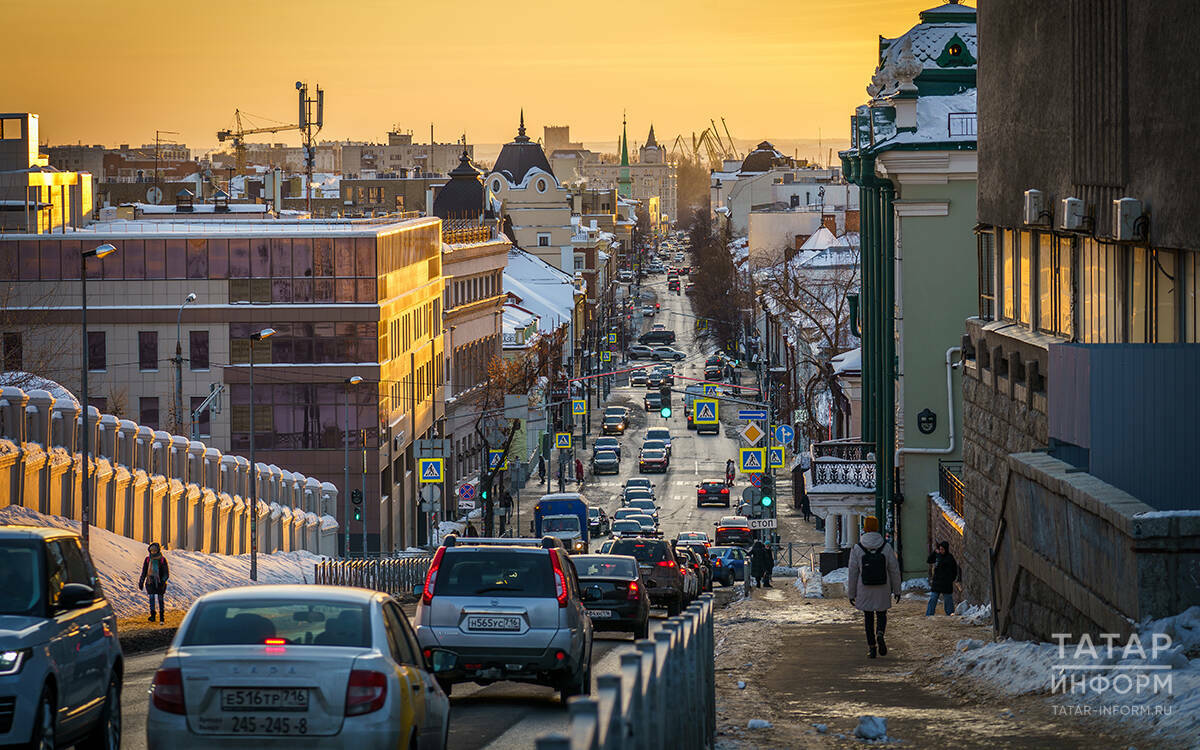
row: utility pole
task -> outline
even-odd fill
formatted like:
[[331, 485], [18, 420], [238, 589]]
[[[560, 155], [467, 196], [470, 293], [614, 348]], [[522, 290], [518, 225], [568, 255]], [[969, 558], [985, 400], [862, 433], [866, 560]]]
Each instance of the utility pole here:
[[363, 556], [365, 560], [367, 553], [367, 507], [366, 498], [367, 470], [367, 457], [366, 434], [365, 429], [360, 429], [360, 441], [362, 449], [362, 482], [361, 486], [362, 502], [362, 514], [361, 533]]

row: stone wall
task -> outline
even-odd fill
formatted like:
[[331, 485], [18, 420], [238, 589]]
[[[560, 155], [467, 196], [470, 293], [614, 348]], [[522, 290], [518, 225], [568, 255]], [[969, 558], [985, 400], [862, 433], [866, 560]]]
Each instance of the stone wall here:
[[935, 497], [941, 498], [935, 493], [931, 493], [928, 499], [928, 537], [930, 541], [929, 549], [925, 550], [925, 555], [929, 554], [937, 543], [944, 541], [948, 543], [950, 552], [960, 567], [960, 580], [954, 585], [954, 598], [956, 603], [964, 599], [964, 574], [961, 569], [966, 555], [965, 550], [963, 530], [956, 525], [951, 518], [939, 505]]
[[[87, 421], [92, 468], [90, 524], [147, 543], [155, 540], [168, 548], [242, 555], [250, 550], [250, 523], [255, 523], [259, 552], [305, 550], [324, 555], [336, 555], [338, 522], [334, 518], [338, 492], [332, 484], [260, 462], [255, 465], [257, 503], [250, 503], [251, 462], [240, 456], [224, 455], [202, 443], [100, 413], [91, 406]], [[84, 424], [75, 400], [56, 400], [48, 391], [0, 388], [0, 508], [16, 504], [43, 513], [81, 520], [83, 459], [79, 451]]]

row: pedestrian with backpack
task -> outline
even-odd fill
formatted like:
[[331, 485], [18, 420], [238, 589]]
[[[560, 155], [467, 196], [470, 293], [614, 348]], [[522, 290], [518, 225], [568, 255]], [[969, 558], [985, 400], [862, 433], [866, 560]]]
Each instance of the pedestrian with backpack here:
[[927, 564], [932, 565], [933, 569], [930, 579], [931, 591], [927, 606], [926, 616], [934, 616], [939, 598], [944, 598], [945, 615], [951, 615], [954, 610], [953, 586], [959, 575], [959, 569], [946, 541], [939, 541], [934, 552], [930, 554], [927, 560]]
[[876, 658], [877, 653], [885, 656], [888, 650], [884, 637], [887, 620], [887, 611], [894, 601], [899, 603], [901, 588], [901, 577], [898, 560], [893, 549], [879, 532], [879, 523], [877, 518], [870, 516], [863, 519], [863, 533], [860, 540], [851, 550], [847, 582], [847, 592], [850, 603], [864, 613], [864, 623], [868, 648], [868, 658]]

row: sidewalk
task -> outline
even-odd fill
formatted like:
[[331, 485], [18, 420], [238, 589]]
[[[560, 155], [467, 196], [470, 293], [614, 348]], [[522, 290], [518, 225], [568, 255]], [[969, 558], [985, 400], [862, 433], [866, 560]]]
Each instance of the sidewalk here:
[[[964, 624], [956, 617], [924, 617], [924, 598], [904, 600], [890, 611], [887, 631], [889, 655], [873, 660], [867, 658], [861, 615], [844, 599], [804, 599], [789, 578], [776, 577], [774, 589], [754, 589], [753, 598], [733, 603], [717, 612], [716, 651], [716, 680], [718, 723], [717, 747], [726, 750], [750, 750], [760, 748], [861, 748], [865, 742], [852, 736], [860, 715], [886, 717], [888, 740], [875, 740], [871, 745], [914, 748], [1046, 748], [1091, 750], [1135, 745], [1140, 750], [1157, 747], [1144, 736], [1122, 736], [1111, 724], [1053, 715], [1052, 707], [1039, 696], [1004, 697], [953, 681], [938, 663], [963, 638], [990, 640], [990, 629]], [[751, 719], [769, 720], [770, 728], [748, 729]], [[823, 734], [813, 724], [825, 725]]]

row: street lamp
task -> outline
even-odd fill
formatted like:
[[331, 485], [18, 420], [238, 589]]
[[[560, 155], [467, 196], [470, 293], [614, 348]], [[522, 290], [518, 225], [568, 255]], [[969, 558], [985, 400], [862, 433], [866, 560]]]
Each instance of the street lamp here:
[[183, 416], [182, 358], [181, 339], [181, 319], [183, 310], [185, 306], [196, 301], [197, 297], [196, 293], [190, 293], [179, 307], [177, 318], [177, 339], [175, 356], [176, 376], [175, 411], [175, 434], [182, 434]]
[[343, 491], [345, 554], [348, 558], [350, 550], [350, 499], [349, 476], [349, 438], [350, 432], [349, 409], [349, 391], [351, 385], [357, 385], [363, 382], [363, 378], [359, 376], [353, 376], [345, 379], [345, 414], [344, 437], [344, 480]]
[[80, 256], [82, 352], [81, 387], [82, 425], [81, 448], [83, 465], [81, 501], [81, 518], [82, 542], [84, 549], [88, 550], [91, 496], [90, 490], [89, 409], [88, 386], [89, 353], [87, 323], [87, 293], [86, 289], [87, 273], [86, 262], [91, 257], [102, 259], [115, 252], [116, 248], [112, 244], [106, 243], [96, 247], [82, 251]]
[[257, 581], [257, 474], [255, 456], [256, 433], [255, 428], [254, 364], [254, 343], [268, 338], [276, 333], [275, 329], [267, 327], [249, 336], [249, 389], [250, 407], [249, 411], [250, 451], [249, 461], [251, 466], [250, 487], [250, 544], [251, 548], [250, 577], [252, 581]]

